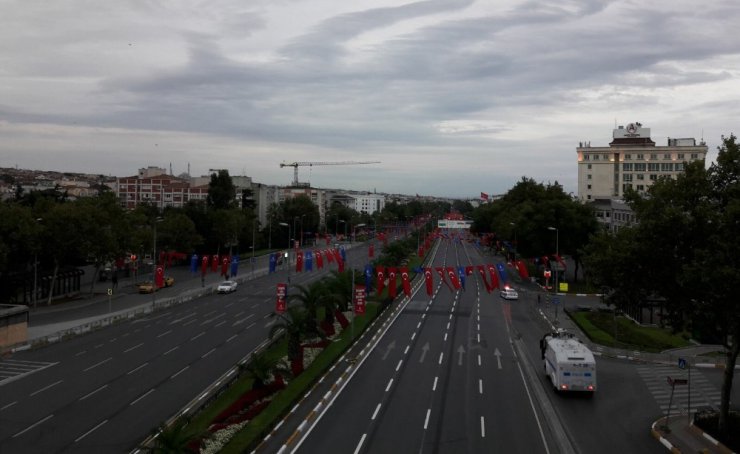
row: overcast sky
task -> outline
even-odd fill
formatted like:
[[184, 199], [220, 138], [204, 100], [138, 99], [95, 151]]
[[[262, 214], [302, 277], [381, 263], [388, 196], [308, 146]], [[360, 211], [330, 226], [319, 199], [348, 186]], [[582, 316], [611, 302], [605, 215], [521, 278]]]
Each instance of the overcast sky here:
[[740, 7], [736, 0], [685, 1], [681, 0], [623, 1], [589, 0], [528, 1], [454, 0], [405, 2], [401, 0], [192, 0], [56, 1], [0, 0], [0, 166], [129, 176], [146, 166], [172, 167], [174, 174], [202, 175], [214, 168], [252, 177], [258, 183], [286, 185], [293, 179], [293, 168], [278, 168], [282, 161], [377, 161], [381, 164], [299, 167], [299, 179], [317, 186], [412, 194], [462, 197], [504, 193], [524, 176], [546, 183], [559, 181], [567, 192], [577, 193], [576, 147], [579, 141], [590, 141], [592, 146], [607, 146], [614, 126], [641, 121], [658, 145], [666, 145], [667, 137], [704, 137], [713, 160], [722, 135], [737, 134], [740, 115]]

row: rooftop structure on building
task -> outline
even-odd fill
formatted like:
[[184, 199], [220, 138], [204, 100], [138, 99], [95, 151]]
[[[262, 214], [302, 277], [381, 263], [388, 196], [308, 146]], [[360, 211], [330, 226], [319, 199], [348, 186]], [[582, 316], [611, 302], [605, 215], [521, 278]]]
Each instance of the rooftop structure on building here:
[[601, 199], [622, 199], [627, 189], [633, 189], [641, 193], [647, 191], [650, 185], [662, 177], [674, 178], [683, 171], [686, 163], [705, 159], [708, 149], [703, 140], [698, 142], [693, 138], [669, 138], [664, 146], [657, 145], [650, 137], [650, 129], [643, 127], [641, 123], [636, 122], [623, 126], [619, 126], [613, 130], [613, 137], [608, 146], [593, 147], [590, 142], [580, 142], [577, 148], [578, 176], [578, 199], [585, 202]]

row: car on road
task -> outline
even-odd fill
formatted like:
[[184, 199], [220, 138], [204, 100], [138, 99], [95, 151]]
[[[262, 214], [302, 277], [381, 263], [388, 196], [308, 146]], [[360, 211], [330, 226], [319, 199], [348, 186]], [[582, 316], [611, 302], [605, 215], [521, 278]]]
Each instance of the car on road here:
[[500, 295], [503, 299], [512, 300], [518, 300], [518, 294], [516, 290], [512, 288], [508, 287], [505, 287], [504, 289], [500, 291]]
[[228, 281], [224, 281], [218, 285], [217, 290], [218, 293], [230, 293], [236, 291], [237, 287], [237, 283], [236, 281], [226, 280]]
[[[152, 281], [144, 281], [138, 285], [138, 292], [143, 294], [152, 293], [156, 290], [158, 290]], [[165, 287], [170, 287], [174, 285], [174, 278], [170, 276], [165, 276], [163, 282]]]

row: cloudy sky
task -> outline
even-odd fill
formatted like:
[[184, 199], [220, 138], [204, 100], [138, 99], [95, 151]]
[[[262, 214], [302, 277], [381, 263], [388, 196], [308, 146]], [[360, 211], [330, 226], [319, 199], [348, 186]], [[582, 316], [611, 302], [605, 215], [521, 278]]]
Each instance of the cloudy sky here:
[[740, 106], [740, 8], [735, 0], [686, 1], [682, 0], [621, 1], [595, 0], [524, 1], [463, 0], [421, 1], [385, 0], [131, 0], [116, 2], [89, 0], [28, 1], [0, 0], [0, 166], [127, 176], [146, 166], [172, 167], [174, 175], [189, 170], [195, 177], [215, 167], [268, 184], [289, 184], [294, 169], [278, 167], [282, 161], [381, 161], [377, 164], [299, 167], [299, 179], [323, 187], [461, 197], [503, 193], [524, 176], [543, 182], [560, 182], [568, 192], [577, 193], [576, 145], [589, 140], [593, 146], [607, 146], [614, 126], [640, 121], [660, 146], [670, 137], [705, 137], [712, 160], [723, 135], [739, 132]]

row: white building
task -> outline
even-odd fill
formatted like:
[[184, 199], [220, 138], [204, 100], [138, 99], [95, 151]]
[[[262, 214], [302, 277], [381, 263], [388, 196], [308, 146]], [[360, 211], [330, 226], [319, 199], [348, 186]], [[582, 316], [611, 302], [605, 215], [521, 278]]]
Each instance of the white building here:
[[695, 138], [669, 139], [666, 146], [657, 146], [650, 138], [650, 128], [645, 128], [639, 123], [631, 123], [613, 130], [613, 141], [606, 147], [592, 147], [589, 142], [579, 144], [577, 149], [578, 169], [578, 198], [582, 201], [593, 201], [597, 199], [622, 198], [626, 189], [631, 188], [643, 193], [659, 177], [669, 177], [673, 178], [684, 170], [685, 163], [705, 159], [708, 149], [703, 141], [697, 144]]

